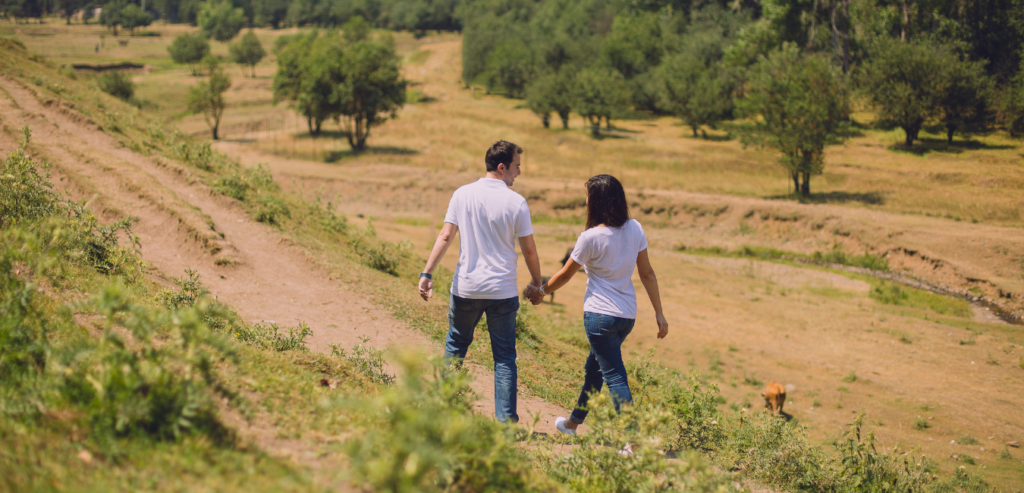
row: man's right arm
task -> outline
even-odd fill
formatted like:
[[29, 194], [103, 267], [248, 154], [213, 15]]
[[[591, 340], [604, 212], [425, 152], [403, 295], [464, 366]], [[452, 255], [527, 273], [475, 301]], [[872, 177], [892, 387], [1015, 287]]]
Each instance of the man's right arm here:
[[[428, 258], [427, 263], [422, 272], [428, 274], [432, 274], [438, 265], [453, 241], [458, 231], [458, 227], [451, 223], [445, 222], [437, 238]], [[424, 300], [428, 300], [432, 297], [433, 281], [431, 278], [421, 277], [419, 283], [419, 293]]]

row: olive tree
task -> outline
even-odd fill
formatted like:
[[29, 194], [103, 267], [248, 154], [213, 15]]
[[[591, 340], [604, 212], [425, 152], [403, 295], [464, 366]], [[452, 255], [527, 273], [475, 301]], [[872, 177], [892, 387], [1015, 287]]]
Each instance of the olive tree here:
[[593, 66], [580, 71], [576, 77], [576, 83], [573, 88], [573, 108], [590, 124], [593, 135], [599, 135], [600, 122], [602, 118], [606, 119], [609, 129], [613, 113], [625, 108], [629, 101], [629, 93], [625, 82], [620, 73], [609, 68], [598, 66]]
[[266, 53], [258, 38], [251, 29], [237, 42], [230, 45], [229, 50], [233, 61], [244, 67], [250, 67], [252, 77], [256, 77], [255, 67], [264, 57]]
[[927, 42], [903, 42], [881, 37], [869, 51], [870, 55], [860, 74], [860, 86], [864, 93], [877, 109], [879, 121], [884, 125], [899, 127], [905, 131], [905, 145], [911, 146], [918, 137], [919, 131], [928, 120], [938, 116], [945, 76], [944, 63], [949, 60], [942, 48]]
[[556, 73], [549, 73], [530, 82], [525, 89], [527, 106], [536, 114], [541, 117], [544, 128], [550, 128], [550, 113], [556, 113], [560, 118], [564, 128], [568, 128], [569, 117], [572, 109], [572, 76], [570, 70], [563, 70]]
[[199, 62], [210, 52], [210, 46], [208, 40], [200, 34], [185, 33], [177, 36], [168, 48], [168, 52], [175, 63], [186, 64], [189, 66], [192, 75], [198, 75]]
[[392, 47], [385, 43], [373, 41], [360, 41], [346, 47], [341, 69], [342, 79], [336, 88], [336, 99], [340, 108], [337, 120], [350, 145], [353, 150], [360, 151], [364, 149], [372, 128], [395, 116], [398, 109], [405, 103], [407, 82], [401, 75], [400, 59]]
[[207, 37], [222, 42], [226, 42], [232, 39], [247, 24], [243, 9], [234, 7], [230, 1], [226, 0], [208, 0], [201, 8], [197, 17], [199, 27]]
[[344, 57], [342, 42], [335, 36], [319, 36], [314, 32], [307, 35], [299, 35], [282, 48], [277, 55], [278, 67], [273, 83], [274, 102], [288, 101], [294, 110], [305, 117], [311, 135], [319, 135], [323, 121], [337, 117], [339, 111], [336, 94], [336, 87], [341, 79], [342, 61]]
[[741, 111], [753, 121], [753, 130], [742, 135], [744, 143], [754, 143], [774, 148], [781, 153], [780, 162], [791, 175], [795, 193], [810, 196], [810, 177], [822, 173], [824, 166], [824, 149], [826, 144], [840, 142], [845, 117], [849, 110], [849, 98], [845, 82], [838, 68], [820, 55], [803, 56], [793, 43], [785, 43], [782, 48], [760, 57], [750, 74], [747, 96], [739, 102]]
[[133, 4], [129, 4], [120, 11], [120, 24], [123, 29], [128, 29], [131, 36], [134, 36], [135, 29], [148, 26], [152, 23], [153, 19], [150, 15], [137, 5]]
[[201, 81], [190, 89], [188, 93], [187, 104], [188, 110], [194, 114], [201, 113], [210, 128], [214, 140], [219, 139], [218, 130], [225, 106], [224, 93], [231, 87], [231, 78], [214, 62], [212, 57], [207, 57], [203, 63], [210, 63], [208, 80]]
[[984, 63], [960, 59], [957, 55], [949, 53], [944, 64], [943, 77], [938, 99], [938, 109], [940, 118], [947, 131], [947, 142], [951, 144], [956, 131], [984, 126], [989, 116], [988, 106], [993, 88], [992, 80], [985, 72]]

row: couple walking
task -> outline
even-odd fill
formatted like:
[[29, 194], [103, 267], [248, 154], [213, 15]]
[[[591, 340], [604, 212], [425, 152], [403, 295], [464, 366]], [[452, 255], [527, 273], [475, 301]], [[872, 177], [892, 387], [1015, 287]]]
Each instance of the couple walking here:
[[486, 314], [494, 365], [496, 418], [518, 422], [517, 406], [516, 317], [519, 306], [515, 241], [517, 237], [532, 280], [525, 293], [533, 304], [539, 304], [544, 297], [565, 285], [581, 267], [586, 269], [587, 285], [584, 303], [584, 328], [592, 349], [585, 363], [585, 380], [576, 406], [568, 419], [558, 417], [555, 425], [560, 432], [572, 434], [587, 416], [587, 403], [591, 392], [599, 392], [606, 382], [616, 407], [633, 402], [620, 347], [634, 326], [637, 309], [636, 295], [631, 278], [636, 267], [655, 311], [659, 338], [667, 336], [668, 324], [663, 314], [656, 276], [649, 262], [646, 237], [639, 222], [630, 219], [624, 191], [618, 180], [610, 175], [597, 175], [587, 181], [587, 228], [581, 233], [569, 258], [559, 272], [545, 282], [542, 278], [528, 204], [523, 197], [509, 188], [520, 174], [520, 155], [524, 150], [515, 144], [502, 140], [493, 144], [486, 153], [486, 176], [471, 184], [461, 187], [453, 194], [441, 230], [420, 276], [419, 292], [425, 301], [432, 297], [432, 274], [458, 232], [462, 234], [457, 269], [452, 281], [445, 358], [461, 361], [466, 356], [477, 322]]

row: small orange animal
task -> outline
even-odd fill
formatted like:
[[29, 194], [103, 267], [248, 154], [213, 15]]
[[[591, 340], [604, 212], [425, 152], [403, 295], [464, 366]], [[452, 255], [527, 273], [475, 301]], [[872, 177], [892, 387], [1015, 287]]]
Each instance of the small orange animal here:
[[765, 401], [765, 408], [770, 410], [776, 414], [783, 414], [783, 406], [786, 400], [786, 388], [776, 382], [772, 381], [768, 385], [766, 389], [761, 394]]

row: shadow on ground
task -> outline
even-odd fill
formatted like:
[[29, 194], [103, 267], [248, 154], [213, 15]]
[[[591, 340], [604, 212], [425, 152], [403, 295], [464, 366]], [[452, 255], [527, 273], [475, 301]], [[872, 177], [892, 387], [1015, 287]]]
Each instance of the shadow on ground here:
[[385, 146], [379, 147], [369, 147], [361, 151], [348, 150], [336, 151], [329, 151], [323, 161], [327, 163], [334, 163], [349, 158], [357, 157], [365, 155], [390, 155], [403, 156], [418, 155], [419, 151], [402, 147]]
[[884, 194], [880, 192], [864, 192], [860, 193], [854, 192], [833, 191], [825, 193], [813, 193], [809, 196], [805, 196], [794, 194], [767, 196], [763, 198], [770, 200], [793, 200], [807, 204], [833, 204], [860, 203], [868, 205], [881, 205], [885, 203]]
[[908, 146], [901, 144], [895, 144], [888, 147], [890, 151], [921, 156], [934, 152], [938, 153], [959, 154], [967, 150], [1001, 150], [1012, 149], [1016, 147], [1012, 145], [1005, 145], [989, 144], [975, 140], [956, 140], [951, 144], [944, 139], [930, 138], [923, 138], [915, 142], [912, 146]]

